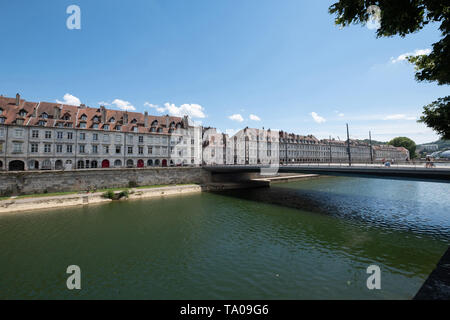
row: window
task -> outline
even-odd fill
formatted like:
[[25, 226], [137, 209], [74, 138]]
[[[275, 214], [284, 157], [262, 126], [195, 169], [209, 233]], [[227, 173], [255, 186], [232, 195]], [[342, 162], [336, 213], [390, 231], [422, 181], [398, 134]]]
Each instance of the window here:
[[4, 135], [4, 129], [2, 128], [0, 128], [0, 137], [3, 137]]
[[39, 131], [37, 130], [32, 130], [32, 138], [39, 138]]
[[110, 139], [109, 135], [105, 135], [107, 134], [103, 135], [103, 141], [105, 142], [109, 142], [110, 140]]
[[128, 154], [132, 154], [133, 152], [133, 147], [132, 146], [128, 146]]
[[87, 116], [84, 114], [83, 114], [80, 119], [83, 121], [86, 121], [87, 120]]
[[23, 129], [15, 129], [15, 137], [17, 138], [21, 138], [23, 135]]
[[148, 153], [150, 156], [153, 152], [153, 147], [149, 146], [148, 149]]
[[7, 119], [5, 117], [1, 117], [0, 119], [0, 123], [3, 123], [1, 124], [5, 123], [5, 119]]
[[133, 142], [133, 135], [128, 135], [128, 143], [132, 144]]
[[141, 156], [144, 152], [142, 151], [145, 149], [141, 146], [139, 146], [138, 148], [138, 152]]
[[119, 126], [116, 126], [116, 131], [121, 131], [121, 126], [117, 125]]
[[13, 146], [13, 153], [22, 153], [22, 144], [20, 143], [14, 143]]
[[191, 139], [191, 145], [194, 145], [195, 144], [195, 140], [193, 139]]
[[79, 145], [79, 153], [85, 153], [85, 145]]
[[45, 126], [46, 125], [46, 121], [42, 120], [41, 119], [38, 123], [39, 126]]
[[111, 123], [115, 123], [115, 118], [113, 117], [111, 118], [110, 118], [109, 122]]
[[80, 122], [80, 128], [86, 128], [86, 123], [82, 122], [81, 124]]
[[63, 147], [62, 145], [56, 145], [56, 152], [58, 153], [62, 153]]
[[109, 146], [103, 146], [104, 155], [105, 154], [109, 154]]
[[73, 139], [73, 133], [72, 132], [68, 132], [67, 135], [67, 139], [69, 140]]
[[45, 131], [45, 138], [47, 139], [51, 139], [52, 133], [51, 131]]
[[117, 146], [115, 147], [116, 151], [116, 154], [121, 154], [121, 146]]
[[93, 135], [93, 141], [98, 141], [98, 135], [99, 134], [95, 133]]
[[3, 109], [0, 108], [0, 116], [3, 112]]
[[93, 119], [94, 122], [99, 122], [99, 117], [97, 116], [96, 115]]
[[65, 114], [62, 119], [68, 121], [66, 120], [70, 120], [70, 115], [69, 114]]
[[98, 152], [98, 146], [97, 145], [93, 145], [92, 148], [92, 152], [93, 154], [97, 154]]
[[96, 123], [94, 124], [93, 124], [92, 128], [94, 129], [98, 129], [99, 127], [100, 126]]
[[73, 124], [72, 123], [68, 123], [67, 122], [66, 127], [71, 128], [73, 127]]
[[23, 125], [24, 121], [23, 119], [16, 119], [15, 123], [16, 121], [16, 125]]
[[34, 143], [32, 144], [31, 145], [31, 153], [37, 153], [38, 151], [38, 144]]
[[41, 114], [41, 118], [46, 119], [48, 119], [48, 114], [44, 112], [44, 113]]
[[133, 127], [133, 132], [137, 132], [136, 133], [138, 132], [138, 127]]
[[57, 132], [57, 139], [63, 139], [63, 132]]
[[116, 143], [117, 142], [121, 142], [121, 135], [116, 135], [115, 138]]
[[51, 145], [49, 144], [45, 144], [44, 147], [44, 152], [46, 153], [50, 153], [51, 151]]
[[144, 137], [143, 136], [139, 136], [139, 143], [143, 143], [144, 141]]
[[[4, 152], [3, 151], [3, 143], [0, 143], [0, 153]], [[1, 167], [1, 166], [0, 165], [0, 167]]]
[[73, 151], [72, 145], [67, 145], [66, 148], [66, 152], [68, 153], [72, 153], [73, 152], [72, 149]]
[[103, 128], [105, 130], [110, 130], [110, 129], [109, 125], [104, 125]]
[[80, 133], [79, 138], [81, 140], [85, 140], [86, 138], [86, 134], [84, 133]]

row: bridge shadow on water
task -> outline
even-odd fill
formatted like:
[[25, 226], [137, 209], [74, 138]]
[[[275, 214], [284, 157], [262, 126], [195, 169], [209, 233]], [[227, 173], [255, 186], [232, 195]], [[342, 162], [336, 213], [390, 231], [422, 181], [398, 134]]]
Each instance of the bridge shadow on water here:
[[[288, 232], [301, 232], [311, 243], [319, 244], [328, 250], [339, 252], [367, 261], [384, 264], [391, 267], [394, 272], [398, 272], [408, 276], [418, 276], [426, 278], [450, 243], [450, 219], [441, 216], [431, 217], [423, 215], [429, 210], [421, 201], [407, 199], [395, 199], [384, 198], [365, 192], [354, 194], [337, 193], [332, 191], [297, 188], [293, 184], [273, 184], [271, 188], [263, 188], [239, 190], [231, 190], [215, 193], [221, 196], [272, 205], [280, 207], [280, 215], [285, 217], [273, 222], [284, 224], [281, 230], [292, 229]], [[288, 219], [282, 214], [284, 208], [298, 210], [297, 223], [291, 224], [293, 219]], [[436, 209], [442, 213], [449, 209], [444, 205]], [[283, 237], [280, 231], [279, 236]]]

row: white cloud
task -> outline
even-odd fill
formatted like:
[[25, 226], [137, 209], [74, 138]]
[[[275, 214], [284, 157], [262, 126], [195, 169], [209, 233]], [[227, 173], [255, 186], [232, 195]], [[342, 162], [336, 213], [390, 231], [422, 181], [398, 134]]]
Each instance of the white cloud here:
[[234, 121], [241, 122], [245, 121], [244, 120], [242, 116], [243, 115], [238, 114], [234, 114], [228, 117], [228, 118]]
[[68, 93], [66, 93], [63, 98], [64, 100], [65, 101], [56, 100], [57, 103], [61, 104], [77, 106], [80, 106], [81, 102], [80, 99]]
[[107, 102], [103, 101], [102, 101], [98, 103], [98, 105], [103, 106], [110, 106], [111, 104]]
[[383, 120], [417, 120], [417, 118], [415, 117], [408, 116], [404, 114], [391, 114], [393, 115], [388, 115], [383, 118]]
[[204, 112], [204, 108], [200, 105], [196, 104], [182, 104], [179, 108], [174, 104], [169, 103], [165, 103], [163, 107], [147, 102], [143, 105], [156, 110], [156, 111], [160, 113], [166, 113], [172, 116], [182, 117], [186, 115], [192, 118], [205, 118], [206, 116]]
[[156, 109], [157, 112], [163, 113], [166, 109], [162, 107], [160, 107], [157, 105], [152, 104], [148, 102], [146, 102], [145, 101], [144, 106], [146, 106], [150, 108]]
[[131, 106], [130, 102], [118, 99], [116, 99], [111, 103], [121, 110], [126, 111], [135, 111], [136, 109], [132, 104]]
[[260, 117], [256, 116], [258, 115], [250, 114], [249, 118], [251, 119], [249, 120], [256, 121], [261, 121]]
[[313, 119], [316, 123], [322, 123], [326, 122], [326, 119], [320, 116], [315, 112], [312, 112], [311, 115]]
[[344, 117], [345, 116], [344, 113], [339, 113], [338, 116], [340, 117]]
[[391, 57], [391, 63], [395, 64], [396, 63], [403, 61], [406, 61], [409, 56], [416, 56], [423, 55], [427, 55], [431, 53], [431, 49], [416, 49], [414, 52], [410, 52], [399, 55], [397, 58]]

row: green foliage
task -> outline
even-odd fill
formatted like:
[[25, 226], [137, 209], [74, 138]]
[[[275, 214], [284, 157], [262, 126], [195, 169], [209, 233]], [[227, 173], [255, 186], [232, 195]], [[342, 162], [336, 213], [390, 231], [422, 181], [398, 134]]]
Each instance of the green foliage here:
[[[390, 37], [396, 35], [403, 37], [411, 33], [418, 32], [426, 25], [430, 23], [438, 23], [443, 39], [433, 44], [432, 52], [427, 55], [411, 56], [407, 59], [415, 65], [416, 71], [415, 77], [417, 81], [431, 81], [436, 82], [440, 85], [450, 85], [450, 2], [445, 0], [341, 0], [329, 7], [329, 14], [336, 14], [335, 23], [343, 27], [353, 24], [364, 24], [368, 21], [370, 16], [368, 10], [371, 5], [377, 5], [380, 9], [380, 27], [377, 31], [377, 37]], [[421, 121], [447, 139], [450, 137], [450, 126], [448, 126], [448, 115], [450, 111], [449, 97], [440, 99], [425, 107]]]
[[136, 181], [129, 181], [129, 185], [128, 183], [129, 188], [134, 188], [138, 187], [138, 185]]
[[412, 140], [406, 137], [397, 137], [388, 142], [388, 144], [397, 147], [403, 147], [407, 149], [409, 151], [411, 159], [416, 157], [415, 151], [416, 149], [416, 143]]
[[424, 115], [420, 118], [419, 122], [423, 122], [429, 127], [433, 128], [443, 139], [450, 139], [450, 96], [439, 99], [424, 107]]
[[125, 190], [121, 192], [120, 193], [118, 197], [119, 199], [124, 198], [128, 198], [129, 196], [129, 191], [127, 190]]
[[111, 190], [107, 190], [109, 191], [106, 191], [103, 195], [104, 198], [111, 199], [111, 200], [114, 199], [115, 195], [115, 193]]

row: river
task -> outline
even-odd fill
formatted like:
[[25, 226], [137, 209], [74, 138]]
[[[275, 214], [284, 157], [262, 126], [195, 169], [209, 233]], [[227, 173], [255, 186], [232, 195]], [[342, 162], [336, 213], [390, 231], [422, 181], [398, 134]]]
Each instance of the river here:
[[[316, 179], [274, 185], [269, 189], [235, 190], [222, 193], [207, 193], [143, 200], [114, 202], [109, 204], [30, 212], [0, 216], [0, 299], [411, 299], [420, 287], [450, 244], [450, 184], [358, 178], [325, 177]], [[381, 290], [369, 290], [366, 285], [368, 275], [366, 270], [369, 265], [378, 265], [381, 271]], [[81, 270], [81, 290], [67, 290], [68, 265], [78, 265]]]

